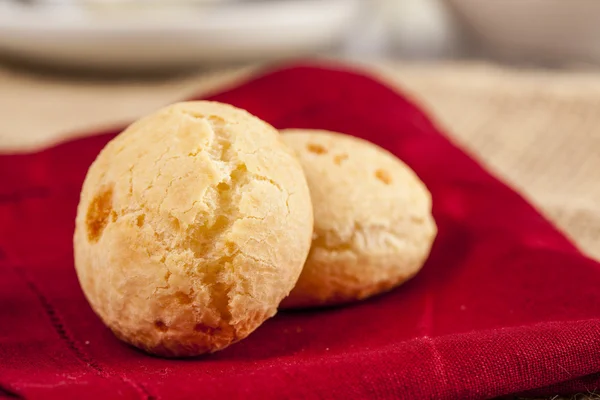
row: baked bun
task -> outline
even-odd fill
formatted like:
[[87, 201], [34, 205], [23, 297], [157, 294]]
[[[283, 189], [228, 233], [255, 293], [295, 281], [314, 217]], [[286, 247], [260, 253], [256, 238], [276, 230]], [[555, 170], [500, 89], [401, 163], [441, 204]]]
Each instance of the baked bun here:
[[315, 220], [312, 248], [296, 287], [282, 303], [282, 308], [305, 307], [338, 304], [366, 298], [398, 286], [416, 274], [428, 256], [437, 230], [431, 211], [432, 206], [430, 193], [412, 170], [389, 152], [367, 141], [338, 133], [312, 130], [284, 130], [282, 134], [283, 141], [296, 152], [304, 169], [312, 197]]
[[294, 155], [281, 141], [278, 133], [273, 127], [244, 111], [221, 103], [200, 101], [173, 104], [139, 120], [106, 145], [90, 168], [83, 186], [77, 214], [74, 244], [76, 269], [81, 286], [91, 306], [104, 322], [120, 339], [154, 354], [165, 356], [191, 356], [219, 350], [247, 336], [275, 313], [280, 302], [295, 285], [309, 250], [313, 225], [313, 216], [308, 187], [301, 167]]

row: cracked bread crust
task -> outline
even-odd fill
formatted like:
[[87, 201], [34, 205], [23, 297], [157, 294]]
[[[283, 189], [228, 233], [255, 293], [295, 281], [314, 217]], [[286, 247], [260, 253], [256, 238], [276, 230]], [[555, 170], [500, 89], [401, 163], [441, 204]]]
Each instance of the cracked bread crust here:
[[367, 141], [338, 133], [318, 130], [289, 130], [281, 131], [283, 141], [296, 152], [304, 169], [311, 194], [315, 220], [312, 247], [302, 273], [295, 288], [281, 304], [281, 308], [296, 308], [340, 304], [362, 299], [390, 290], [414, 276], [421, 268], [428, 256], [438, 229], [431, 213], [431, 197], [426, 187], [411, 169], [389, 152]]
[[308, 187], [301, 167], [294, 155], [281, 141], [278, 133], [273, 127], [244, 111], [225, 104], [202, 101], [173, 104], [137, 121], [106, 145], [89, 169], [83, 186], [77, 215], [74, 242], [76, 270], [83, 290], [93, 309], [119, 338], [149, 352], [163, 356], [190, 356], [217, 351], [247, 336], [267, 319], [274, 315], [279, 304], [296, 283], [309, 250], [313, 225], [313, 216]]

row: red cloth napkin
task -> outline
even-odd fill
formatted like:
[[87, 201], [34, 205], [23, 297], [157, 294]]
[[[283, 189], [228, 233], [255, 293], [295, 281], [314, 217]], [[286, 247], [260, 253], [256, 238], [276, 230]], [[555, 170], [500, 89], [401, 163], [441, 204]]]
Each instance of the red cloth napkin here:
[[280, 128], [322, 128], [359, 136], [391, 150], [414, 169], [431, 190], [439, 234], [428, 262], [418, 277], [390, 293], [353, 305], [316, 311], [281, 312], [246, 339], [216, 354], [189, 360], [168, 360], [149, 356], [117, 340], [92, 312], [79, 287], [73, 265], [72, 238], [78, 194], [88, 166], [115, 132], [62, 144], [35, 154], [0, 156], [0, 396], [39, 399], [218, 399], [241, 398], [313, 399], [328, 398], [359, 399], [480, 399], [515, 393], [536, 395], [594, 391], [600, 382], [600, 265], [587, 258], [519, 195], [499, 181], [449, 141], [422, 111], [404, 97], [372, 79], [350, 71], [302, 65], [274, 70], [234, 89], [210, 97], [245, 109]]

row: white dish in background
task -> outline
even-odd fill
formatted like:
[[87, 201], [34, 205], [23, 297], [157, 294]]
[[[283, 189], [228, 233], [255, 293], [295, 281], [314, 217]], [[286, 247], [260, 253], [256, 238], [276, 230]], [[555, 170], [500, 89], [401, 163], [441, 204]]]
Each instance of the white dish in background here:
[[600, 1], [596, 0], [449, 0], [449, 4], [453, 6], [458, 17], [467, 29], [470, 36], [477, 41], [487, 53], [512, 61], [538, 62], [558, 64], [567, 63], [600, 63]]
[[[0, 52], [20, 58], [56, 66], [101, 69], [152, 69], [175, 68], [201, 64], [251, 61], [305, 54], [328, 48], [341, 42], [352, 25], [360, 5], [360, 0], [295, 0], [250, 2], [226, 0], [198, 0], [194, 2], [180, 3], [167, 1], [144, 7], [131, 4], [120, 5], [114, 0], [102, 6], [73, 1], [39, 1], [28, 4], [18, 1], [0, 1]], [[215, 3], [215, 5], [201, 5], [205, 3]]]

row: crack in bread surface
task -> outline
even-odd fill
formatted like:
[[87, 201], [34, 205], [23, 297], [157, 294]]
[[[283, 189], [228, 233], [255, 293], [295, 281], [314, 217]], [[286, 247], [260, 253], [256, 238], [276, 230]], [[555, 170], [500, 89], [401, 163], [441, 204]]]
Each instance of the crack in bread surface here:
[[245, 164], [239, 157], [223, 120], [219, 118], [206, 118], [212, 131], [212, 140], [209, 147], [204, 150], [214, 165], [218, 167], [222, 175], [216, 184], [209, 186], [202, 199], [194, 201], [192, 204], [204, 203], [209, 211], [205, 214], [200, 213], [196, 218], [197, 222], [189, 227], [185, 233], [182, 245], [193, 253], [196, 264], [185, 273], [192, 276], [201, 275], [203, 284], [211, 286], [210, 294], [211, 298], [209, 307], [217, 311], [224, 323], [231, 324], [233, 317], [230, 305], [234, 283], [229, 275], [233, 270], [234, 261], [241, 252], [238, 244], [228, 238], [229, 234], [235, 222], [247, 218], [259, 218], [242, 215], [239, 206], [244, 187], [254, 179], [267, 181], [281, 191], [284, 190], [272, 180], [250, 172]]
[[224, 173], [224, 179], [214, 186], [209, 187], [208, 191], [216, 191], [216, 204], [208, 207], [214, 214], [214, 220], [209, 225], [203, 224], [195, 224], [187, 233], [187, 245], [199, 262], [200, 272], [203, 276], [204, 283], [212, 286], [211, 295], [211, 307], [218, 311], [225, 323], [229, 324], [233, 317], [230, 308], [230, 293], [232, 289], [232, 283], [227, 280], [225, 273], [231, 266], [236, 256], [238, 245], [226, 239], [227, 235], [240, 213], [239, 207], [235, 207], [241, 195], [240, 190], [247, 180], [247, 169], [245, 164], [237, 159], [235, 152], [232, 146], [232, 140], [224, 126], [225, 122], [220, 119], [207, 119], [213, 135], [212, 141], [207, 153], [214, 164], [223, 163], [224, 170], [230, 169]]

